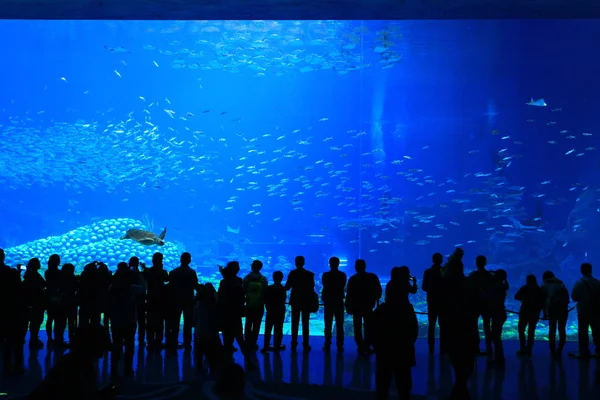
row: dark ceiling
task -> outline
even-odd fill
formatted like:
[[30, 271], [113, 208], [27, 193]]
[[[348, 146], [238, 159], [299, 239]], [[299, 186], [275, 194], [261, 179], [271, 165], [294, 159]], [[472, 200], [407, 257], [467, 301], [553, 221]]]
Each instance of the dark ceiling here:
[[188, 20], [211, 19], [477, 19], [502, 18], [600, 18], [600, 2], [593, 0], [2, 0], [0, 7], [0, 18], [5, 19], [173, 19]]

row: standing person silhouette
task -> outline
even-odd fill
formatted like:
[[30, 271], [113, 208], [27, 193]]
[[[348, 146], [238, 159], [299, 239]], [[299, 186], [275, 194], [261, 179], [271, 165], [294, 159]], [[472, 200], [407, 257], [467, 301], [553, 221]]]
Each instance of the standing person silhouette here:
[[285, 287], [286, 291], [291, 290], [289, 302], [291, 306], [292, 322], [291, 328], [292, 332], [291, 350], [295, 353], [298, 343], [298, 335], [300, 319], [302, 320], [302, 327], [303, 347], [304, 351], [310, 351], [311, 349], [309, 342], [310, 332], [310, 313], [311, 303], [314, 299], [314, 290], [315, 284], [314, 277], [314, 273], [305, 269], [305, 260], [304, 256], [296, 256], [295, 261], [296, 269], [291, 271], [288, 276]]

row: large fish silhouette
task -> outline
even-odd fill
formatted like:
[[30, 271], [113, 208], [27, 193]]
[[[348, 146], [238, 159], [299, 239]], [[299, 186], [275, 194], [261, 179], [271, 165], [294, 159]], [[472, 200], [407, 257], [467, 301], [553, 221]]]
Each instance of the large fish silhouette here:
[[547, 105], [544, 99], [545, 98], [542, 98], [535, 100], [532, 98], [531, 99], [526, 105], [533, 106], [542, 107], [546, 107]]

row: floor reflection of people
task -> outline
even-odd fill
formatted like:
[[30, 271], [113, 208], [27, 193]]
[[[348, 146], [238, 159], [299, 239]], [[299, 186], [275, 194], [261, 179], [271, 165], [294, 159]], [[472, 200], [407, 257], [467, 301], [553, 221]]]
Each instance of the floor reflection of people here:
[[371, 372], [372, 374], [371, 365], [371, 360], [362, 356], [358, 356], [355, 360], [353, 364], [352, 375], [352, 379], [349, 386], [352, 388], [370, 390], [372, 385], [371, 384]]
[[505, 378], [505, 369], [497, 369], [489, 367], [486, 367], [484, 374], [483, 383], [482, 394], [481, 398], [484, 399], [498, 400], [502, 400], [503, 387]]
[[145, 366], [146, 362], [145, 364], [146, 353], [143, 348], [138, 347], [135, 362], [136, 363], [135, 368], [136, 373], [135, 378], [136, 381], [140, 382], [144, 382], [146, 377], [145, 376], [146, 369]]
[[579, 362], [578, 365], [578, 399], [584, 399], [588, 398], [589, 384], [590, 386], [589, 372], [590, 366], [589, 362]]
[[549, 363], [549, 400], [559, 400], [567, 398], [566, 381], [566, 376], [562, 360], [554, 360]]
[[282, 382], [283, 380], [283, 361], [280, 353], [276, 351], [273, 355], [273, 377], [275, 382]]
[[[42, 382], [44, 375], [39, 359], [40, 354], [38, 349], [29, 349], [28, 363], [28, 376], [32, 382]], [[44, 372], [48, 373], [49, 369]]]
[[521, 359], [519, 368], [518, 373], [519, 400], [534, 400], [539, 398], [538, 390], [535, 378], [535, 373], [533, 364], [531, 359], [525, 358]]
[[193, 366], [192, 358], [192, 352], [183, 352], [182, 371], [182, 377], [183, 381], [189, 381], [193, 379], [194, 379], [195, 374], [196, 370]]
[[302, 360], [302, 368], [300, 372], [298, 360], [299, 361], [300, 356], [296, 353], [292, 353], [290, 357], [291, 361], [290, 374], [290, 383], [295, 384], [309, 384], [309, 359], [308, 352], [303, 352], [301, 356]]
[[[438, 389], [437, 389], [435, 373], [435, 366], [436, 362], [434, 357], [430, 356], [428, 360], [427, 369], [426, 389], [426, 393], [428, 396], [432, 396], [436, 394]], [[440, 381], [442, 376], [440, 370]], [[441, 359], [440, 368], [443, 361]]]
[[164, 367], [164, 380], [167, 382], [172, 382], [179, 381], [180, 378], [179, 373], [179, 356], [178, 352], [169, 353], [165, 356]]
[[163, 363], [164, 361], [162, 352], [150, 352], [147, 357], [145, 363], [145, 368], [146, 372], [145, 376], [148, 382], [159, 382], [164, 380], [163, 369]]

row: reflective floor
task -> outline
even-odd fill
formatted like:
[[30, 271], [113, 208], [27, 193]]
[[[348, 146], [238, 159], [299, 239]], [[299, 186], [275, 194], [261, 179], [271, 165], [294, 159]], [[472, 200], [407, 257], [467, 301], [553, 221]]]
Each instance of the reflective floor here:
[[[600, 385], [594, 385], [594, 377], [600, 373], [597, 360], [581, 361], [566, 356], [559, 362], [550, 359], [546, 342], [537, 342], [532, 359], [516, 358], [517, 342], [505, 342], [507, 360], [505, 372], [487, 368], [485, 358], [478, 359], [477, 370], [471, 381], [471, 392], [474, 399], [521, 399], [525, 400], [542, 399], [565, 399], [596, 400], [600, 398]], [[252, 373], [251, 379], [270, 382], [282, 382], [304, 386], [308, 384], [325, 386], [332, 390], [336, 387], [354, 390], [363, 394], [374, 386], [374, 358], [366, 359], [357, 356], [352, 338], [346, 339], [346, 352], [338, 355], [333, 349], [330, 357], [321, 351], [323, 337], [311, 337], [312, 350], [309, 354], [299, 353], [293, 357], [288, 350], [279, 355], [258, 353], [259, 370]], [[198, 373], [194, 367], [192, 354], [182, 351], [175, 354], [150, 354], [142, 350], [136, 356], [136, 373], [133, 383], [170, 384], [181, 382], [192, 383], [198, 379]], [[452, 380], [450, 364], [440, 356], [428, 357], [425, 340], [418, 340], [417, 345], [417, 367], [413, 370], [414, 392], [416, 399], [443, 399], [448, 395]], [[44, 349], [32, 353], [26, 348], [26, 374], [18, 378], [5, 378], [0, 381], [0, 391], [8, 398], [23, 396], [40, 381], [55, 360], [60, 356]], [[102, 382], [107, 382], [109, 376], [108, 361], [106, 357], [99, 362]], [[575, 343], [568, 343], [566, 351], [575, 350]], [[243, 357], [236, 352], [238, 362], [243, 363]], [[128, 393], [124, 398], [135, 397], [135, 393]], [[155, 398], [177, 398], [162, 395]], [[315, 391], [320, 392], [319, 387], [312, 387]], [[316, 395], [309, 398], [322, 397]]]

